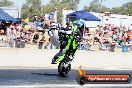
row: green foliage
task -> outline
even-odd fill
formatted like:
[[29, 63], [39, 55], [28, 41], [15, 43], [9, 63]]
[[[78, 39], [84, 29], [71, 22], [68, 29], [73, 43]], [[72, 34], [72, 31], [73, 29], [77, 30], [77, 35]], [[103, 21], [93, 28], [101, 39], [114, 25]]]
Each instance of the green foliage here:
[[98, 12], [96, 13], [102, 12], [106, 12], [111, 10], [111, 9], [103, 5], [100, 5], [102, 4], [98, 1], [100, 0], [93, 0], [89, 5], [89, 7], [85, 6], [84, 9], [85, 10], [93, 12]]
[[[73, 9], [77, 9], [77, 5], [79, 4], [79, 0], [50, 0], [48, 4], [42, 6], [42, 8], [41, 7], [41, 2], [42, 4], [41, 0], [27, 0], [25, 4], [23, 5], [21, 10], [22, 12], [21, 13], [21, 17], [24, 18], [33, 16], [33, 14], [35, 14], [39, 16], [41, 16], [41, 13], [49, 13], [56, 10], [58, 11], [57, 17], [59, 22], [61, 22], [62, 18], [62, 9], [64, 8], [68, 9], [72, 8]], [[42, 12], [41, 12], [41, 8], [42, 10]]]
[[8, 7], [13, 6], [13, 2], [9, 0], [0, 0], [0, 7]]
[[40, 16], [41, 14], [41, 0], [26, 0], [26, 3], [22, 6], [21, 11], [21, 17], [23, 18], [27, 18], [27, 17], [31, 18], [33, 15], [37, 15]]
[[[90, 6], [86, 6], [85, 5], [84, 10], [95, 12], [112, 12], [116, 14], [130, 15], [132, 16], [132, 2], [129, 2], [120, 7], [115, 7], [111, 9], [103, 5], [101, 7], [101, 3], [99, 3], [100, 0], [94, 0], [88, 5]], [[102, 1], [104, 0], [101, 0]]]
[[101, 6], [98, 0], [93, 0], [89, 5], [89, 10], [95, 12], [99, 12], [100, 10], [100, 6]]
[[117, 14], [130, 15], [132, 16], [132, 2], [130, 2], [123, 5], [124, 6], [112, 8], [112, 11]]
[[77, 9], [77, 5], [79, 4], [79, 0], [50, 0], [49, 4], [48, 4], [44, 6], [43, 7], [43, 12], [45, 13], [49, 13], [49, 12], [57, 10], [58, 12], [57, 16], [58, 20], [57, 18], [58, 22], [61, 22], [62, 20], [62, 9], [66, 8], [67, 9]]

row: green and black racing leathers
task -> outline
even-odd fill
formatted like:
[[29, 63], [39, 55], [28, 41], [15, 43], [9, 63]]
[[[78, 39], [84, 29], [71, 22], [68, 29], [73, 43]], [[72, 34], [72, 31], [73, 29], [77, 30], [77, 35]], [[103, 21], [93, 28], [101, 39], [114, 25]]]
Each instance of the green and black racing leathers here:
[[80, 42], [83, 35], [83, 33], [82, 28], [77, 25], [73, 25], [71, 31], [60, 31], [59, 34], [60, 48], [60, 49], [59, 53], [56, 54], [52, 60], [52, 64], [56, 64], [61, 62], [62, 61], [66, 59], [68, 59], [68, 61], [73, 59], [74, 57], [74, 55], [78, 47], [79, 43]]

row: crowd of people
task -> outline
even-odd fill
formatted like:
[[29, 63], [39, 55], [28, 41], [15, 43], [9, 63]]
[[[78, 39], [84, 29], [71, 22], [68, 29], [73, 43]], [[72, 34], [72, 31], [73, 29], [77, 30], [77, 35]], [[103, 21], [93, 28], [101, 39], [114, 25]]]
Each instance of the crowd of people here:
[[[96, 30], [91, 32], [88, 27], [85, 27], [84, 30], [83, 38], [81, 42], [80, 43], [79, 49], [84, 50], [90, 50], [91, 46], [93, 46], [97, 44], [99, 45], [99, 50], [103, 50], [104, 51], [109, 50], [114, 52], [114, 48], [116, 47], [121, 48], [122, 46], [122, 51], [124, 46], [127, 52], [132, 50], [132, 24], [128, 27], [123, 26], [117, 27], [113, 25], [109, 24], [107, 24], [104, 26], [97, 25]], [[8, 23], [8, 25], [6, 29], [7, 40], [6, 41], [8, 44], [14, 48], [16, 47], [19, 48], [24, 48], [27, 43], [31, 44], [32, 45], [38, 45], [38, 48], [41, 49], [45, 47], [46, 48], [50, 48], [55, 46], [52, 44], [50, 36], [48, 35], [46, 30], [49, 30], [49, 28], [44, 26], [48, 26], [47, 25], [41, 26], [43, 25], [38, 22], [34, 22], [34, 23], [19, 24], [15, 23]], [[5, 31], [1, 30], [0, 34], [4, 34], [4, 32]], [[56, 24], [54, 21], [52, 24]], [[50, 24], [49, 27], [51, 26]], [[69, 26], [68, 24], [67, 26]], [[56, 31], [55, 29], [54, 31]]]
[[7, 23], [6, 26], [6, 30], [4, 32], [5, 36], [6, 34], [5, 44], [6, 46], [10, 46], [14, 48], [24, 48], [25, 46], [25, 44], [36, 44], [37, 46], [38, 42], [43, 42], [44, 44], [45, 40], [44, 33], [44, 29], [40, 31], [38, 29], [41, 27], [35, 27], [35, 25], [31, 24], [25, 24], [11, 23]]
[[132, 51], [132, 23], [131, 25], [127, 27], [123, 26], [118, 27], [114, 25], [108, 24], [107, 24], [104, 26], [97, 25], [96, 29], [97, 30], [90, 32], [89, 28], [85, 28], [85, 30], [83, 36], [83, 40], [80, 44], [80, 49], [86, 50], [90, 50], [90, 47], [96, 45], [100, 46], [99, 47], [99, 50], [104, 51], [110, 51], [114, 52], [115, 50], [113, 49], [118, 48], [122, 48], [123, 53], [124, 52], [128, 51]]
[[94, 40], [100, 44], [100, 49], [103, 50], [108, 50], [108, 48], [114, 46], [112, 47], [117, 47], [115, 46], [119, 47], [126, 46], [127, 51], [128, 51], [132, 50], [132, 24], [128, 27], [123, 26], [117, 27], [113, 25], [109, 24], [107, 25], [103, 26], [105, 27], [101, 26], [97, 26], [97, 28], [94, 36]]

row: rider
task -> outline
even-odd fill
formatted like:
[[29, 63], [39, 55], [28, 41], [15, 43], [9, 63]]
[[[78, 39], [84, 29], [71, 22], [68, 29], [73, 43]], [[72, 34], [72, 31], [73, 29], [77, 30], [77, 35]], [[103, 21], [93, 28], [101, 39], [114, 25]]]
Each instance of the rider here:
[[[59, 35], [60, 33], [60, 38], [62, 37], [63, 40], [62, 41], [64, 42], [61, 42], [61, 39], [60, 40], [60, 42], [61, 44], [59, 53], [56, 54], [52, 60], [52, 64], [56, 64], [63, 60], [65, 57], [67, 52], [69, 52], [71, 53], [68, 55], [70, 60], [72, 60], [74, 57], [74, 55], [77, 49], [78, 43], [81, 39], [83, 35], [83, 29], [84, 25], [82, 21], [80, 19], [76, 19], [72, 18], [73, 19], [69, 19], [71, 20], [73, 24], [71, 30], [70, 31], [68, 30], [69, 31], [65, 30], [60, 30], [59, 33], [60, 31]], [[66, 36], [64, 37], [61, 36]], [[73, 51], [71, 52], [69, 51]]]

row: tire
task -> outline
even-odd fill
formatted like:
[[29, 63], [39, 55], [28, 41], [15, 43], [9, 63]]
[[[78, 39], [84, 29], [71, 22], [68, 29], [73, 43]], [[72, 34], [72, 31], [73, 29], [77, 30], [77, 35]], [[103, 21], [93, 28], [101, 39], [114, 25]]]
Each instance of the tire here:
[[58, 72], [61, 77], [65, 77], [69, 76], [69, 74], [71, 70], [71, 64], [66, 68], [64, 67], [65, 63], [64, 61], [63, 61], [59, 63], [58, 68]]

